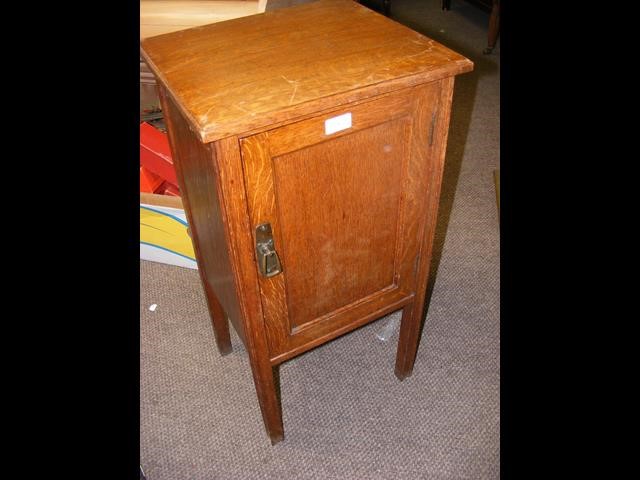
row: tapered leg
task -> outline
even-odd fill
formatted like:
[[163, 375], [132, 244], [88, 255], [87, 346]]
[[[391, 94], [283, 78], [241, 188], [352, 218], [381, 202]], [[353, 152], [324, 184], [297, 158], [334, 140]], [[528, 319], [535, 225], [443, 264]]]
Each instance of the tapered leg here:
[[402, 315], [398, 346], [396, 359], [395, 374], [401, 381], [411, 375], [415, 361], [419, 340], [422, 317], [424, 307], [422, 302], [414, 302], [404, 307]]
[[217, 346], [220, 353], [222, 356], [229, 354], [232, 350], [228, 320], [223, 308], [214, 292], [210, 288], [204, 279], [207, 300]]
[[279, 366], [272, 367], [267, 358], [257, 358], [250, 354], [250, 361], [256, 390], [266, 431], [273, 445], [283, 440], [284, 436], [281, 407], [281, 403], [279, 397], [279, 387], [278, 370]]

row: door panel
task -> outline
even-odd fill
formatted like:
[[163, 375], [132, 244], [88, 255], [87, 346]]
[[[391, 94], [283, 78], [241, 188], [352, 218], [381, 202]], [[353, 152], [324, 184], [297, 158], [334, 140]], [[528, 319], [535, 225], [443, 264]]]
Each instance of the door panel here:
[[286, 270], [285, 279], [290, 328], [293, 333], [298, 328], [339, 308], [394, 285], [394, 274], [401, 194], [401, 183], [410, 133], [410, 118], [405, 117], [273, 158], [275, 186], [279, 224], [281, 259]]
[[[330, 338], [411, 301], [415, 293], [415, 269], [424, 222], [419, 216], [426, 211], [419, 198], [426, 198], [424, 190], [428, 173], [428, 118], [434, 118], [438, 88], [436, 84], [415, 88], [241, 139], [241, 147], [250, 216], [253, 228], [267, 222], [271, 224], [275, 249], [282, 265], [282, 273], [271, 277], [263, 276], [256, 270], [259, 280], [265, 325], [272, 358], [281, 358], [311, 347], [322, 339]], [[352, 124], [341, 131], [326, 135], [325, 120], [351, 113]]]

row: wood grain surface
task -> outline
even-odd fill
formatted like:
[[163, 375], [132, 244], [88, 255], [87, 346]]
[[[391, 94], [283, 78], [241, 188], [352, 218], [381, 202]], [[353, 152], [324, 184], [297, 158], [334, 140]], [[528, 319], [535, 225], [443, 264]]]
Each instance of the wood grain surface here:
[[141, 55], [175, 101], [201, 140], [208, 142], [256, 129], [375, 95], [469, 71], [473, 68], [472, 62], [442, 45], [351, 0], [320, 0], [315, 2], [148, 38], [141, 42]]
[[278, 380], [277, 365], [272, 366], [270, 356], [257, 276], [252, 225], [247, 214], [247, 196], [243, 179], [243, 168], [238, 139], [232, 137], [218, 141], [213, 144], [217, 163], [217, 174], [219, 181], [221, 197], [222, 215], [221, 221], [227, 226], [228, 245], [232, 263], [233, 274], [239, 300], [243, 323], [246, 334], [243, 340], [247, 349], [255, 386], [265, 427], [272, 444], [279, 442], [284, 438], [284, 434], [281, 407], [277, 384]]
[[223, 353], [228, 353], [231, 347], [227, 323], [230, 319], [241, 339], [246, 337], [230, 259], [230, 255], [220, 196], [215, 153], [210, 145], [202, 144], [190, 130], [182, 115], [161, 86], [159, 92], [168, 129], [169, 140], [173, 158], [179, 159], [175, 164], [182, 200], [190, 229], [200, 276], [204, 288], [219, 349]]
[[[277, 370], [280, 363], [395, 310], [403, 309], [395, 369], [400, 380], [411, 374], [419, 342], [438, 206], [455, 74], [472, 70], [472, 62], [445, 47], [350, 0], [321, 0], [308, 4], [150, 38], [142, 42], [141, 53], [158, 79], [173, 157], [218, 346], [222, 355], [231, 351], [227, 315], [246, 346], [265, 428], [273, 444], [284, 438]], [[272, 277], [262, 277], [257, 264], [255, 226], [269, 222], [284, 272]], [[326, 132], [327, 120], [350, 113], [352, 121], [337, 132]]]
[[420, 241], [415, 266], [416, 270], [415, 277], [417, 282], [415, 286], [416, 297], [412, 303], [403, 309], [396, 359], [395, 374], [401, 381], [411, 375], [413, 368], [420, 339], [421, 327], [424, 319], [426, 290], [429, 279], [429, 270], [435, 233], [448, 133], [454, 82], [454, 76], [440, 81], [437, 96], [431, 98], [424, 96], [417, 98], [417, 111], [433, 111], [430, 122], [423, 116], [417, 118], [415, 132], [429, 132], [427, 142], [428, 147], [419, 151], [417, 156], [412, 159], [416, 162], [426, 161], [427, 170], [424, 175], [412, 178], [417, 195], [413, 200], [420, 202], [411, 206]]
[[[440, 127], [435, 125], [441, 88], [439, 81], [378, 97], [362, 103], [241, 139], [241, 148], [251, 227], [267, 222], [271, 224], [276, 248], [283, 266], [283, 273], [269, 278], [258, 275], [264, 319], [272, 362], [277, 363], [374, 319], [389, 307], [399, 308], [411, 302], [416, 293], [417, 264], [427, 212], [438, 205], [425, 200], [429, 177], [436, 168], [430, 141]], [[351, 114], [353, 126], [331, 135], [325, 135], [324, 126], [326, 120], [347, 113]]]

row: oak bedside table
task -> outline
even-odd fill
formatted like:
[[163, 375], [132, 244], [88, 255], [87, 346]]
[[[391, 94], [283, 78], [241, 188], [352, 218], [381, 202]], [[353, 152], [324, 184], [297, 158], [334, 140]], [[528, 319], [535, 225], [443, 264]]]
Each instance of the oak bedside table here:
[[411, 374], [418, 346], [445, 153], [454, 76], [472, 70], [472, 62], [432, 40], [350, 0], [321, 0], [293, 7], [148, 38], [141, 42], [141, 55], [156, 76], [178, 178], [219, 351], [223, 356], [231, 351], [228, 319], [246, 346], [265, 427], [273, 444], [283, 439], [283, 424], [274, 371], [280, 363], [396, 310], [403, 309], [395, 372], [400, 380]]

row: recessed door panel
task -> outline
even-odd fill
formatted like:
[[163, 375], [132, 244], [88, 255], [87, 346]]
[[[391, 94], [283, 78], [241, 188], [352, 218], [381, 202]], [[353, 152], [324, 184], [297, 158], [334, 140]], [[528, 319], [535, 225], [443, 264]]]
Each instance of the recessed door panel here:
[[341, 308], [393, 285], [402, 188], [402, 172], [404, 168], [410, 133], [410, 117], [405, 117], [387, 122], [273, 158], [274, 180], [281, 241], [280, 251], [286, 270], [284, 277], [291, 331]]
[[[428, 85], [349, 107], [242, 139], [241, 146], [250, 217], [254, 231], [257, 226], [269, 224], [271, 238], [268, 246], [277, 253], [281, 272], [265, 275], [263, 254], [256, 250], [256, 273], [259, 280], [264, 320], [272, 358], [276, 359], [301, 351], [409, 302], [415, 293], [415, 268], [424, 222], [419, 216], [426, 211], [419, 198], [424, 196], [429, 163], [428, 126], [424, 120], [433, 117], [437, 102], [437, 85]], [[431, 111], [420, 111], [420, 105], [430, 105]]]

